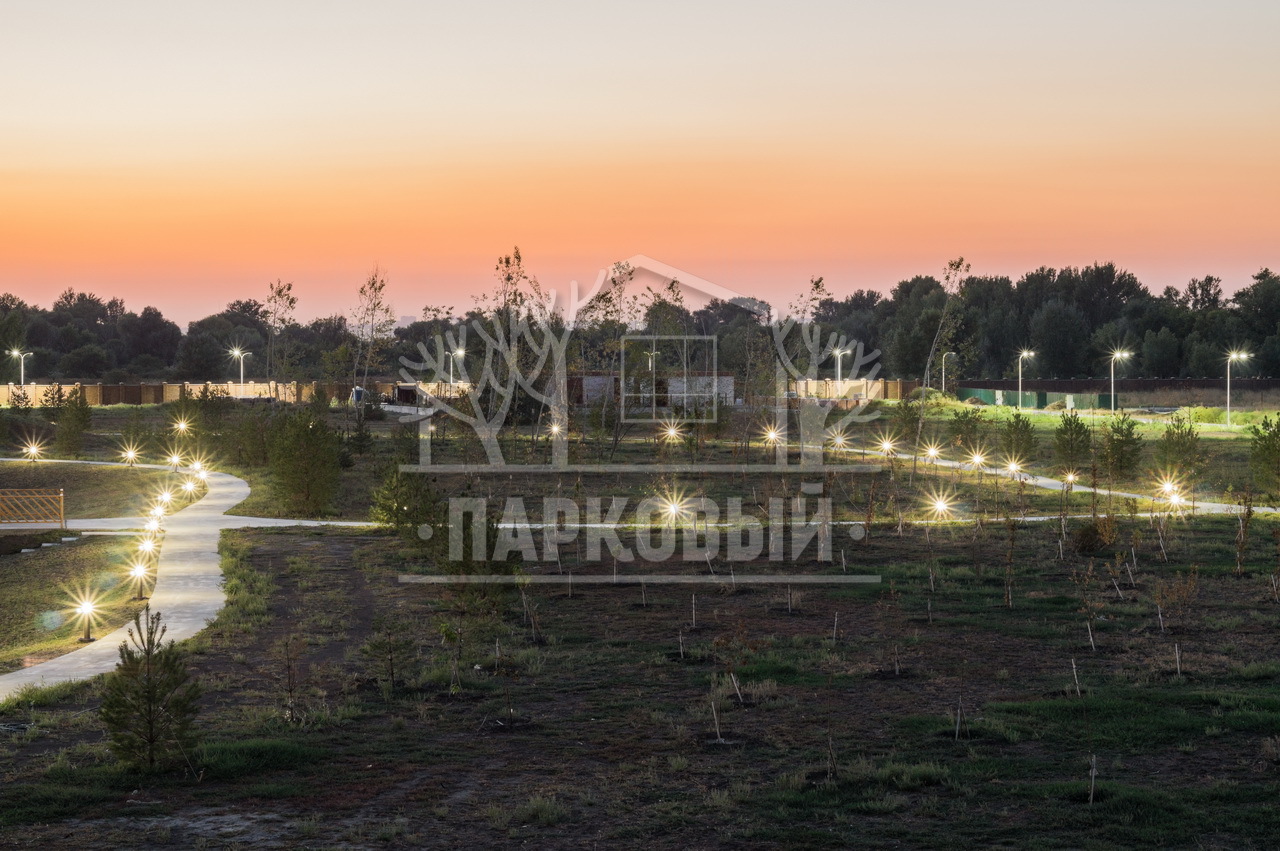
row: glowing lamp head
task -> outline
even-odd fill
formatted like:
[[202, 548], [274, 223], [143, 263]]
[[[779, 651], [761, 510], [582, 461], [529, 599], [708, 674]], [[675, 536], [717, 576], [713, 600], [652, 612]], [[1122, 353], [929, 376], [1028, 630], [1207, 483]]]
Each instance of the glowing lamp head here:
[[939, 498], [934, 501], [933, 506], [934, 513], [943, 514], [948, 513], [950, 509], [950, 504], [944, 499]]
[[558, 435], [561, 430], [561, 426], [557, 423], [552, 423], [549, 427], [549, 432], [553, 435]]
[[669, 426], [666, 430], [666, 436], [673, 439], [679, 437], [680, 433], [679, 429], [674, 426]]
[[170, 463], [176, 466], [182, 464], [182, 458], [176, 454], [172, 454], [168, 459]]
[[204, 470], [199, 470], [196, 475], [199, 480], [203, 482], [207, 481], [208, 477], [208, 472]]
[[190, 493], [194, 491], [196, 486], [194, 481], [189, 479], [182, 484], [182, 488], [185, 492]]
[[146, 538], [139, 542], [138, 547], [139, 551], [145, 553], [151, 553], [155, 551], [156, 546], [154, 540], [150, 538]]
[[166, 489], [161, 491], [158, 496], [159, 501], [164, 504], [170, 503], [173, 497], [172, 492]]
[[982, 454], [978, 453], [974, 453], [971, 457], [971, 462], [975, 465], [981, 465], [985, 462], [985, 458]]
[[1176, 488], [1175, 484], [1171, 481], [1166, 480], [1161, 483], [1160, 488], [1162, 492], [1167, 495], [1175, 492]]
[[35, 460], [41, 454], [41, 445], [34, 443], [29, 443], [24, 447], [24, 452], [30, 459]]
[[1024, 350], [1020, 352], [1020, 358], [1031, 358], [1035, 357], [1035, 352], [1030, 350]]
[[842, 448], [846, 447], [848, 441], [845, 435], [841, 434], [837, 434], [832, 437], [832, 444], [838, 448]]
[[177, 420], [174, 425], [175, 430], [181, 433], [186, 433], [189, 428], [189, 423], [185, 420]]
[[137, 451], [133, 449], [126, 449], [122, 454], [125, 460], [131, 463], [137, 460]]
[[203, 464], [198, 460], [192, 462], [191, 466], [193, 470], [198, 471], [203, 470]]
[[1112, 360], [1124, 360], [1132, 356], [1131, 352], [1123, 350], [1119, 350], [1112, 353]]
[[243, 356], [243, 353], [241, 349], [237, 347], [230, 350], [230, 354], [232, 357], [239, 358]]
[[1077, 479], [1077, 474], [1073, 472], [1069, 472], [1063, 477], [1067, 483], [1074, 483]]
[[926, 448], [926, 456], [932, 460], [936, 460], [939, 456], [939, 451], [938, 447], [934, 446], [930, 446]]
[[136, 563], [131, 566], [130, 575], [137, 579], [144, 577], [148, 572], [147, 568], [144, 564]]
[[880, 449], [884, 452], [889, 453], [893, 451], [895, 444], [890, 440], [886, 439], [881, 441], [880, 445]]
[[1174, 493], [1169, 496], [1169, 501], [1171, 505], [1176, 506], [1180, 505], [1184, 503], [1184, 498], [1180, 494]]
[[1229, 353], [1229, 360], [1234, 361], [1246, 360], [1251, 357], [1251, 353], [1240, 351], [1234, 351]]
[[79, 602], [75, 608], [76, 613], [83, 617], [90, 617], [94, 612], [96, 607], [93, 601], [85, 599]]
[[772, 444], [777, 443], [780, 439], [780, 431], [776, 429], [767, 429], [764, 435], [767, 442]]
[[149, 532], [157, 532], [160, 527], [159, 519], [153, 518], [146, 522], [145, 529]]
[[1022, 469], [1017, 461], [1012, 461], [1007, 464], [1007, 469], [1009, 473], [1013, 474], [1017, 474]]

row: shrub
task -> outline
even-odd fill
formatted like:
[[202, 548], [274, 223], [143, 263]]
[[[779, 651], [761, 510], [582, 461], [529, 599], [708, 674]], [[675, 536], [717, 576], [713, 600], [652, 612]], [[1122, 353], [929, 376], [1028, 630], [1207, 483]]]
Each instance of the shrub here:
[[1188, 419], [1194, 423], [1220, 424], [1225, 422], [1225, 413], [1223, 409], [1214, 407], [1207, 407], [1200, 406], [1187, 409]]
[[112, 750], [123, 762], [152, 771], [174, 755], [190, 753], [197, 740], [192, 726], [197, 710], [199, 687], [188, 675], [184, 652], [172, 641], [162, 642], [167, 627], [161, 626], [161, 613], [152, 614], [148, 606], [134, 617], [134, 625], [128, 631], [129, 640], [119, 646], [120, 659], [114, 671], [106, 678], [104, 695], [99, 714], [109, 733]]

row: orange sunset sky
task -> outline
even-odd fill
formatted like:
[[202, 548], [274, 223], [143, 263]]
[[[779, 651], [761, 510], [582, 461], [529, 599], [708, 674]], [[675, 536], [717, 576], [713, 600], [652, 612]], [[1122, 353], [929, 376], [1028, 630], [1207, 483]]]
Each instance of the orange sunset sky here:
[[1231, 292], [1262, 266], [1280, 266], [1280, 8], [1274, 2], [1025, 2], [781, 3], [724, 2], [370, 3], [9, 3], [0, 14], [0, 289], [45, 306], [67, 286], [125, 299], [133, 310], [151, 303], [184, 325], [238, 298], [263, 297], [271, 279], [294, 281], [302, 319], [351, 309], [356, 288], [376, 263], [386, 272], [397, 315], [418, 314], [427, 303], [464, 309], [491, 284], [494, 258], [517, 244], [544, 284], [591, 280], [609, 262], [641, 253], [720, 284], [785, 305], [812, 275], [823, 275], [837, 296], [864, 286], [886, 290], [905, 276], [939, 273], [947, 260], [963, 254], [977, 273], [1018, 275], [1031, 268], [1114, 260], [1156, 291], [1205, 274], [1219, 275]]

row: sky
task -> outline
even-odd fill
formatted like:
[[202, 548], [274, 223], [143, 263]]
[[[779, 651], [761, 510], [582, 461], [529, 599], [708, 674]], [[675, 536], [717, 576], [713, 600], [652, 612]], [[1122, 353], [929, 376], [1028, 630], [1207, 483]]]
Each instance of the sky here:
[[1155, 291], [1212, 273], [1232, 292], [1263, 266], [1280, 267], [1280, 50], [1280, 4], [1273, 2], [701, 2], [217, 2], [50, 2], [0, 5], [0, 289], [46, 306], [66, 287], [124, 298], [132, 310], [151, 304], [184, 325], [241, 298], [265, 298], [269, 281], [293, 281], [300, 319], [351, 311], [358, 287], [376, 266], [385, 274], [397, 315], [417, 315], [427, 304], [464, 310], [492, 287], [494, 260], [517, 245], [542, 284], [588, 283], [611, 262], [639, 254], [783, 306], [817, 274], [837, 296], [943, 270], [948, 260], [963, 255], [975, 274], [1018, 275], [1033, 268], [1115, 261]]

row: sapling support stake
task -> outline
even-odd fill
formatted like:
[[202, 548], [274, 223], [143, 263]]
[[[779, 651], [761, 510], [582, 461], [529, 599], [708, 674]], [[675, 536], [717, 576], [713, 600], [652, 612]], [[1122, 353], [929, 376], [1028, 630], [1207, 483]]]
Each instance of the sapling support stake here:
[[1090, 768], [1089, 775], [1090, 779], [1089, 796], [1089, 803], [1090, 807], [1094, 803], [1096, 778], [1098, 773], [1096, 755], [1090, 754]]
[[1157, 603], [1157, 611], [1158, 617], [1161, 633], [1165, 633], [1165, 628], [1161, 606]]
[[729, 676], [740, 704], [741, 705], [745, 704], [745, 701], [739, 687], [739, 682], [735, 673], [730, 672]]
[[832, 640], [834, 645], [837, 642], [838, 618], [839, 617], [838, 612], [834, 614], [833, 623]]
[[1091, 649], [1096, 653], [1096, 645], [1092, 631], [1091, 626], [1091, 621], [1087, 620], [1086, 625], [1091, 646]]
[[1176, 672], [1179, 677], [1181, 676], [1181, 663], [1180, 650], [1179, 645], [1175, 642], [1175, 656]]
[[696, 593], [691, 595], [691, 627], [696, 629]]

